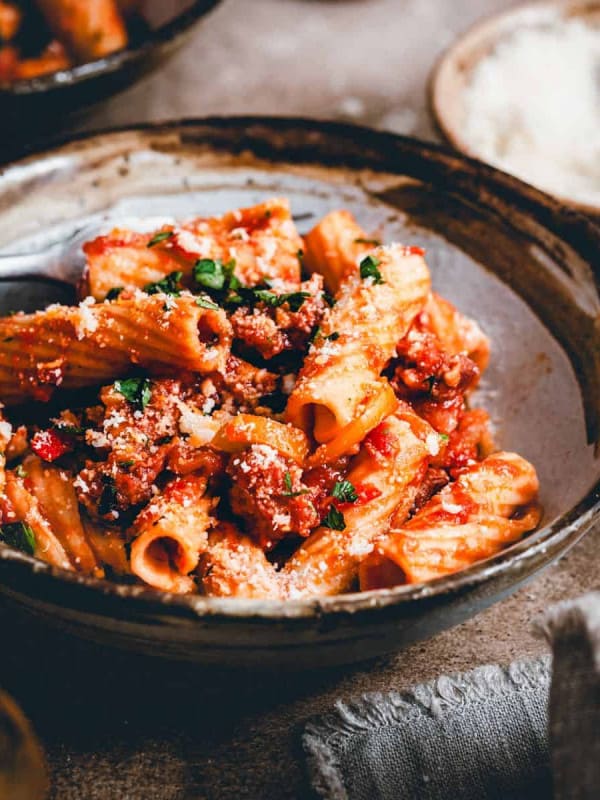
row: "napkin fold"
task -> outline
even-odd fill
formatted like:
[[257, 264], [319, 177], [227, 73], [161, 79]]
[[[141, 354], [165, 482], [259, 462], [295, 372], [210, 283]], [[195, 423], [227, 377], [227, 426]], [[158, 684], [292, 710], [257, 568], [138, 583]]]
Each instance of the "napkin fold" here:
[[554, 677], [551, 687], [549, 709], [549, 725], [551, 758], [555, 797], [561, 800], [596, 800], [600, 795], [600, 591], [588, 594], [572, 602], [561, 603], [550, 610], [540, 627], [552, 645], [554, 662]]
[[540, 627], [553, 646], [553, 671], [550, 657], [516, 662], [507, 667], [484, 666], [459, 675], [445, 676], [402, 692], [367, 694], [348, 702], [338, 702], [330, 714], [308, 721], [302, 739], [312, 786], [320, 797], [330, 800], [518, 800], [554, 797], [558, 800], [591, 800], [598, 797], [600, 782], [600, 591], [553, 608]]

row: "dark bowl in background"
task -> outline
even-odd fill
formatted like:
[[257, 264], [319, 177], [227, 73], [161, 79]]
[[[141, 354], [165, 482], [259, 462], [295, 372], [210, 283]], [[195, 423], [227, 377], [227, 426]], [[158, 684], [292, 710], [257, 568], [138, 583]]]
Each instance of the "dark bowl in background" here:
[[35, 121], [36, 127], [43, 126], [67, 114], [82, 110], [120, 92], [162, 64], [181, 46], [195, 25], [219, 4], [220, 0], [170, 0], [167, 4], [161, 0], [147, 0], [144, 17], [147, 27], [143, 34], [134, 33], [127, 47], [99, 59], [32, 79], [0, 85], [0, 118], [4, 127], [8, 126], [14, 131], [24, 130], [29, 121]]
[[[288, 196], [302, 234], [330, 209], [347, 207], [365, 228], [387, 241], [402, 241], [425, 246], [435, 289], [480, 321], [492, 341], [492, 360], [474, 399], [492, 412], [499, 447], [521, 453], [538, 468], [545, 515], [538, 530], [494, 557], [431, 583], [360, 593], [285, 602], [177, 596], [134, 585], [121, 585], [58, 569], [0, 544], [0, 594], [50, 627], [56, 626], [77, 636], [147, 654], [222, 666], [307, 668], [352, 662], [394, 651], [462, 621], [509, 594], [572, 547], [600, 518], [600, 228], [559, 202], [497, 170], [443, 148], [365, 128], [308, 120], [261, 118], [213, 118], [144, 126], [71, 138], [60, 145], [4, 168], [0, 173], [0, 252], [38, 248], [69, 235], [95, 214], [112, 212], [114, 220], [159, 213], [180, 217], [217, 213], [277, 195]], [[24, 287], [22, 301], [11, 299], [12, 309], [31, 301], [31, 287]]]

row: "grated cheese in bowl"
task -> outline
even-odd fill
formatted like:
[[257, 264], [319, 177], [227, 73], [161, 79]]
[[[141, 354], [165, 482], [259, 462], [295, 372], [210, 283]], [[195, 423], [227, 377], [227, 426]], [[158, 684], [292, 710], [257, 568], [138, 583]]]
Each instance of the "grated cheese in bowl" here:
[[600, 205], [600, 30], [577, 19], [566, 20], [557, 14], [542, 25], [521, 28], [500, 41], [492, 53], [476, 65], [464, 96], [463, 137], [471, 152], [480, 158], [548, 192], [594, 206]]

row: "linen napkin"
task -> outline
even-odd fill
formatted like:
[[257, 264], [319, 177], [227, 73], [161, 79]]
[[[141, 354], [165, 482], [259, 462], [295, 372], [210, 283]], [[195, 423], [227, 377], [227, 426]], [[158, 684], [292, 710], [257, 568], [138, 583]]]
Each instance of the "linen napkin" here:
[[418, 798], [425, 800], [516, 800], [553, 797], [559, 800], [590, 800], [600, 795], [600, 591], [552, 609], [541, 626], [553, 647], [554, 662], [551, 687], [550, 657], [516, 662], [507, 667], [484, 666], [460, 675], [446, 676], [403, 692], [368, 694], [349, 702], [339, 702], [331, 714], [309, 721], [302, 736], [311, 782], [318, 795], [329, 800], [400, 800]]

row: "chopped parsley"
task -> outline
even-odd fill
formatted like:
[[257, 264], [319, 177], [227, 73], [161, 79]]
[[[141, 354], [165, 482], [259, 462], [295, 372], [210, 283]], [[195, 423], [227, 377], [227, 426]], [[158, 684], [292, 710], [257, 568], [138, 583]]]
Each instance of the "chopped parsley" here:
[[234, 259], [224, 265], [220, 260], [204, 258], [197, 261], [193, 269], [193, 277], [196, 285], [210, 294], [213, 300], [213, 305], [209, 305], [207, 300], [199, 298], [196, 302], [202, 307], [215, 309], [214, 301], [229, 307], [244, 305], [252, 306], [260, 302], [271, 308], [278, 308], [287, 303], [292, 312], [296, 312], [300, 309], [307, 298], [312, 297], [309, 292], [298, 291], [278, 294], [272, 290], [267, 281], [258, 287], [251, 288], [242, 285], [238, 278], [234, 275], [235, 263]]
[[205, 258], [196, 260], [193, 270], [193, 276], [196, 283], [206, 289], [220, 291], [228, 287], [229, 283], [229, 279], [233, 277], [233, 270], [236, 262], [230, 262], [224, 266], [220, 260], [216, 260]]
[[146, 284], [142, 290], [148, 294], [153, 294], [162, 293], [173, 296], [179, 296], [182, 289], [180, 282], [182, 277], [182, 271], [173, 271], [159, 281]]
[[309, 341], [312, 342], [319, 336], [325, 341], [334, 341], [338, 340], [340, 336], [339, 332], [335, 331], [328, 335], [324, 335], [320, 327], [316, 327], [311, 335]]
[[335, 499], [345, 503], [353, 503], [357, 501], [358, 497], [355, 488], [351, 482], [347, 480], [335, 482], [332, 492], [332, 497]]
[[79, 435], [85, 435], [86, 429], [82, 427], [58, 421], [53, 424], [52, 427], [59, 432], [74, 436]]
[[360, 275], [361, 279], [373, 278], [375, 284], [382, 284], [384, 281], [378, 268], [380, 260], [368, 254], [360, 263]]
[[328, 292], [327, 291], [323, 291], [322, 293], [322, 297], [329, 307], [333, 307], [335, 305], [336, 301], [334, 297]]
[[311, 333], [308, 341], [312, 343], [313, 342], [314, 342], [317, 337], [322, 336], [322, 332], [320, 326], [316, 326]]
[[278, 301], [279, 296], [274, 292], [268, 289], [253, 289], [252, 292], [256, 301], [263, 302], [267, 305], [271, 307], [276, 307], [281, 304]]
[[124, 287], [113, 287], [107, 292], [106, 296], [106, 300], [111, 301], [117, 299], [124, 290]]
[[27, 554], [33, 556], [35, 551], [36, 543], [34, 532], [30, 526], [24, 522], [15, 522], [2, 525], [0, 528], [0, 540], [6, 544]]
[[218, 310], [219, 306], [207, 297], [201, 296], [196, 299], [196, 303], [199, 307], [212, 310]]
[[292, 312], [297, 312], [301, 307], [306, 299], [310, 298], [311, 296], [310, 292], [299, 291], [296, 292], [279, 295], [279, 305], [287, 303]]
[[257, 301], [263, 302], [270, 307], [277, 308], [287, 303], [292, 312], [297, 312], [301, 307], [306, 299], [312, 296], [310, 293], [301, 291], [279, 294], [279, 295], [268, 289], [253, 289], [253, 294]]
[[151, 248], [173, 237], [174, 233], [175, 232], [172, 230], [160, 232], [154, 235], [147, 244], [147, 248]]
[[147, 378], [133, 378], [119, 380], [114, 383], [115, 390], [124, 396], [126, 400], [139, 410], [144, 410], [150, 401], [152, 392], [152, 386], [151, 381]]
[[123, 461], [119, 461], [118, 464], [119, 468], [124, 469], [128, 469], [132, 466], [134, 465], [135, 461], [133, 460], [127, 460]]
[[284, 474], [284, 483], [286, 490], [281, 493], [281, 497], [288, 497], [292, 498], [300, 496], [308, 493], [308, 489], [293, 491], [293, 487], [291, 475], [289, 471]]
[[27, 477], [28, 473], [27, 472], [24, 468], [22, 464], [20, 464], [16, 467], [15, 472], [18, 478], [23, 478]]
[[439, 437], [445, 445], [449, 440], [449, 436], [446, 434], [439, 434]]
[[102, 478], [103, 486], [98, 505], [98, 513], [102, 516], [106, 515], [115, 510], [117, 503], [117, 492], [114, 479], [110, 476], [104, 475]]
[[346, 526], [345, 520], [343, 515], [332, 503], [329, 507], [328, 513], [322, 521], [322, 525], [333, 530], [341, 531], [345, 530]]
[[354, 238], [354, 243], [361, 244], [367, 244], [375, 246], [381, 246], [381, 241], [375, 238], [364, 238], [360, 237], [355, 239]]

